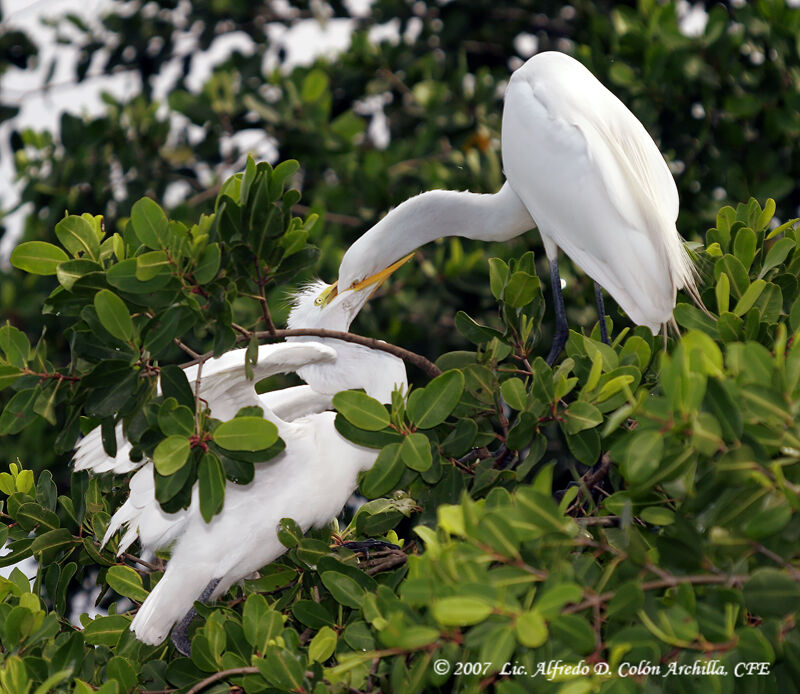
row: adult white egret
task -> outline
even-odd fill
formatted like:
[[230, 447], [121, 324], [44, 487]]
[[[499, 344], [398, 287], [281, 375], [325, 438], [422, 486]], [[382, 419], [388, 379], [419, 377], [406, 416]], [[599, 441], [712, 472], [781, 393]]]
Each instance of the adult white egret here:
[[[340, 436], [334, 426], [335, 413], [327, 411], [332, 395], [342, 389], [361, 388], [383, 403], [389, 403], [394, 388], [408, 388], [403, 361], [390, 354], [340, 340], [306, 337], [260, 347], [255, 373], [256, 380], [281, 372], [295, 371], [310, 385], [257, 396], [252, 382], [243, 377], [244, 350], [237, 350], [205, 363], [200, 374], [200, 396], [207, 401], [213, 417], [228, 419], [244, 406], [260, 405], [286, 444], [285, 450], [267, 463], [257, 464], [254, 479], [247, 485], [227, 483], [223, 510], [207, 524], [200, 515], [198, 490], [195, 486], [189, 508], [170, 514], [164, 512], [155, 498], [153, 464], [110, 459], [103, 451], [98, 432], [92, 432], [78, 444], [75, 459], [79, 469], [127, 471], [136, 466], [143, 466], [131, 477], [129, 497], [112, 517], [102, 544], [125, 526], [117, 553], [123, 553], [138, 538], [146, 553], [172, 544], [166, 572], [139, 609], [130, 626], [139, 640], [152, 645], [162, 642], [175, 623], [190, 612], [194, 601], [217, 598], [235, 583], [277, 558], [285, 551], [276, 534], [280, 518], [293, 517], [304, 531], [328, 523], [341, 509], [356, 487], [357, 474], [373, 465], [378, 451], [357, 445]], [[345, 331], [375, 289], [403, 260], [346, 291], [334, 293], [331, 286], [318, 281], [297, 293], [288, 323], [290, 328], [312, 328]], [[183, 653], [189, 649], [183, 630], [172, 638]], [[185, 370], [190, 383], [197, 381], [197, 366]], [[180, 625], [189, 626], [186, 617]]]
[[[506, 91], [502, 125], [502, 156], [507, 181], [496, 194], [432, 190], [405, 201], [359, 238], [346, 252], [339, 270], [338, 287], [347, 288], [415, 248], [438, 237], [451, 235], [486, 241], [506, 241], [537, 225], [549, 260], [557, 329], [547, 361], [552, 364], [564, 345], [568, 332], [557, 261], [559, 247], [597, 283], [607, 290], [633, 322], [649, 327], [655, 334], [671, 318], [678, 289], [685, 288], [699, 304], [692, 265], [675, 226], [679, 204], [676, 185], [657, 146], [637, 118], [578, 61], [560, 52], [545, 52], [532, 57], [512, 75]], [[607, 340], [600, 288], [596, 286], [601, 331]]]

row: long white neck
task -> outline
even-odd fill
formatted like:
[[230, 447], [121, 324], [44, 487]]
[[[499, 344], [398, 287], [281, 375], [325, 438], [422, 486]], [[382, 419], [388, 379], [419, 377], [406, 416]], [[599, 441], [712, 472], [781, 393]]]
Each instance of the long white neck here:
[[339, 285], [345, 287], [384, 268], [425, 243], [444, 236], [459, 236], [482, 241], [506, 241], [536, 226], [527, 209], [506, 182], [496, 194], [478, 194], [467, 192], [433, 190], [411, 198], [395, 208], [357, 240], [346, 253], [340, 266]]

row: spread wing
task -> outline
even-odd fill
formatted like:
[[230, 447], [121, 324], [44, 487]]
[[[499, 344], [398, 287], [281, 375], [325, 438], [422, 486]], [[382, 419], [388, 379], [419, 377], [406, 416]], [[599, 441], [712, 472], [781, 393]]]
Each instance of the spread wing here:
[[[254, 380], [247, 380], [245, 372], [245, 349], [234, 350], [200, 365], [189, 366], [185, 371], [189, 384], [194, 388], [199, 374], [200, 380], [199, 396], [208, 402], [213, 416], [223, 420], [232, 418], [241, 407], [256, 405], [271, 410], [264, 414], [271, 419], [280, 419], [284, 409], [291, 419], [299, 412], [311, 413], [328, 407], [322, 407], [329, 399], [309, 389], [282, 396], [275, 394], [259, 397], [254, 390], [254, 382], [275, 374], [293, 372], [307, 365], [334, 362], [337, 356], [336, 350], [320, 342], [306, 341], [263, 345], [259, 347], [257, 362], [253, 368]], [[125, 475], [143, 465], [146, 461], [135, 462], [130, 460], [131, 445], [125, 437], [121, 423], [116, 426], [117, 454], [113, 458], [106, 453], [103, 447], [100, 426], [91, 431], [77, 444], [73, 460], [75, 470], [89, 470], [95, 473], [112, 472]], [[271, 408], [271, 402], [277, 403], [277, 408]]]

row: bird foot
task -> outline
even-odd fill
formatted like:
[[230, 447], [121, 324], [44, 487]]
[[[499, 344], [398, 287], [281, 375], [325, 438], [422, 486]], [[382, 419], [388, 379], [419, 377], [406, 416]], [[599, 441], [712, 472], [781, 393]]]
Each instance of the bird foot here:
[[367, 561], [369, 561], [369, 553], [378, 549], [390, 549], [397, 550], [402, 549], [397, 545], [393, 544], [386, 541], [374, 539], [369, 539], [361, 541], [357, 541], [343, 542], [340, 546], [351, 550], [354, 552], [364, 555]]
[[[186, 657], [191, 657], [191, 641], [188, 635], [188, 629], [193, 619], [198, 614], [193, 606], [173, 628], [171, 635], [171, 641], [180, 654]], [[206, 602], [211, 596], [213, 592], [219, 583], [221, 579], [212, 579], [198, 598], [198, 602]]]

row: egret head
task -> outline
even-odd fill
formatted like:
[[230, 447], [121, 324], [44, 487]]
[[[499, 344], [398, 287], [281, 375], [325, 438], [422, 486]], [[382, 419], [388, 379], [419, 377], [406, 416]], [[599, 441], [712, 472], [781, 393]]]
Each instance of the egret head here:
[[288, 329], [312, 328], [343, 331], [347, 331], [351, 323], [364, 305], [374, 293], [392, 273], [411, 258], [412, 253], [399, 261], [359, 282], [353, 284], [350, 288], [340, 291], [336, 282], [330, 285], [318, 280], [310, 283], [297, 292], [293, 298], [293, 306], [287, 320]]

